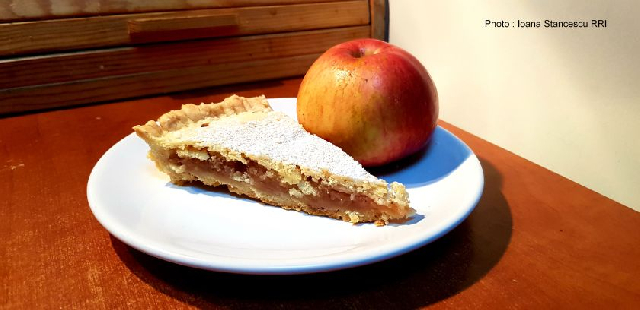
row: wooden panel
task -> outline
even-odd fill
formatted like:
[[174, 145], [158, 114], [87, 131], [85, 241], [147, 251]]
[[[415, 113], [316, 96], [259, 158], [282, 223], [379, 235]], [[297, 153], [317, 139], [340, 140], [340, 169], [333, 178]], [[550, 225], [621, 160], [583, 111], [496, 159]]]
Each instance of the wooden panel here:
[[[160, 17], [183, 16], [184, 12], [173, 13], [151, 13], [54, 20], [49, 21], [0, 24], [0, 55], [12, 55], [26, 53], [46, 52], [56, 50], [68, 50], [133, 44], [128, 33], [128, 20], [149, 17]], [[232, 9], [198, 10], [199, 14], [221, 15], [236, 14], [238, 18], [238, 26], [233, 33], [225, 33], [225, 35], [241, 35], [339, 27], [369, 24], [369, 15], [368, 2], [364, 0], [334, 3], [302, 4], [298, 5], [263, 7], [252, 7]], [[217, 32], [212, 32], [210, 36], [220, 36]]]
[[276, 34], [229, 38], [214, 40], [182, 42], [178, 44], [161, 44], [93, 51], [24, 58], [0, 61], [0, 92], [9, 88], [48, 84], [100, 78], [110, 76], [123, 75], [211, 65], [223, 63], [291, 56], [314, 53], [321, 53], [332, 46], [345, 41], [369, 36], [369, 26], [354, 27]]
[[197, 11], [192, 11], [180, 16], [166, 16], [139, 18], [129, 20], [128, 25], [128, 30], [131, 41], [135, 43], [142, 43], [185, 40], [199, 38], [203, 38], [233, 34], [236, 30], [238, 26], [238, 19], [236, 14], [202, 14]]
[[215, 28], [229, 26], [237, 26], [237, 16], [234, 14], [223, 15], [225, 14], [217, 14], [212, 16], [197, 14], [189, 14], [191, 15], [173, 18], [162, 17], [140, 18], [129, 20], [128, 25], [129, 33], [141, 33], [171, 31], [180, 30], [189, 30], [209, 28]]
[[323, 2], [340, 1], [338, 0], [210, 0], [204, 1], [182, 0], [164, 0], [160, 1], [138, 0], [77, 0], [73, 1], [63, 0], [0, 0], [0, 21], [21, 21], [37, 19], [51, 19], [65, 17], [92, 16], [97, 15], [164, 11], [232, 7], [267, 5], [277, 5], [303, 3]]
[[93, 80], [88, 80], [59, 84], [53, 84], [35, 87], [27, 87], [0, 91], [0, 113], [8, 113], [105, 101], [138, 96], [163, 93], [204, 87], [285, 77], [303, 75], [314, 61], [320, 54], [305, 55], [237, 63], [226, 63], [209, 66], [184, 68], [120, 76], [116, 76]]
[[371, 37], [380, 40], [386, 40], [386, 12], [387, 8], [386, 4], [386, 0], [369, 0], [371, 16]]

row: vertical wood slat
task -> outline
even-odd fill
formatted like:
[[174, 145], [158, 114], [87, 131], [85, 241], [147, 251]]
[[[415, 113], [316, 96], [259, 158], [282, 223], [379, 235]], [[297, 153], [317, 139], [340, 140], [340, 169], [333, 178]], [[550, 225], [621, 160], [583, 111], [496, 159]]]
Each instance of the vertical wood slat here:
[[[104, 16], [31, 22], [0, 24], [0, 56], [57, 51], [116, 46], [130, 45], [134, 43], [129, 34], [128, 23], [131, 19], [164, 17], [168, 18], [184, 16], [190, 11], [172, 13], [156, 13]], [[228, 9], [196, 10], [199, 15], [221, 15], [236, 14], [238, 19], [238, 27], [231, 32], [224, 32], [223, 36], [296, 31], [311, 29], [321, 29], [369, 24], [369, 15], [368, 2], [364, 0], [356, 0], [337, 3], [322, 3], [261, 7], [248, 7]], [[211, 31], [210, 36], [215, 37], [221, 35]]]
[[371, 26], [371, 37], [380, 40], [387, 40], [386, 33], [387, 23], [386, 19], [387, 1], [385, 0], [369, 0], [370, 11], [371, 17], [370, 16]]

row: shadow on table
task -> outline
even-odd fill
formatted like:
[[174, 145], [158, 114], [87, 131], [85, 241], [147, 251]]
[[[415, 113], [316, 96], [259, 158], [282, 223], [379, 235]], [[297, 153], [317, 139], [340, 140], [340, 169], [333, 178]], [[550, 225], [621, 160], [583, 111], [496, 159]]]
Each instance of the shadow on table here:
[[217, 306], [232, 308], [278, 308], [283, 309], [296, 308], [323, 308], [412, 309], [441, 301], [462, 291], [479, 281], [497, 264], [507, 248], [512, 235], [512, 219], [509, 207], [501, 192], [502, 180], [496, 169], [485, 161], [481, 160], [485, 178], [483, 195], [476, 208], [466, 220], [442, 238], [404, 255], [381, 262], [350, 269], [326, 273], [290, 276], [260, 276], [240, 275], [210, 272], [173, 264], [150, 256], [131, 248], [112, 236], [112, 244], [119, 257], [134, 274], [160, 292], [188, 304], [202, 308]]

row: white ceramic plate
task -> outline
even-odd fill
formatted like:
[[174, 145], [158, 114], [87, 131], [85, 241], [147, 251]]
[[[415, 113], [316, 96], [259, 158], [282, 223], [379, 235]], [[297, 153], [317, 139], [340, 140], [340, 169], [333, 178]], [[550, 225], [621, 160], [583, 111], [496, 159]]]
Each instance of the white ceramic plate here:
[[[353, 225], [346, 222], [289, 211], [230, 195], [224, 190], [212, 190], [194, 186], [174, 186], [154, 165], [147, 157], [148, 146], [134, 134], [127, 136], [107, 151], [94, 167], [88, 181], [87, 192], [90, 207], [97, 220], [114, 236], [134, 248], [167, 261], [208, 270], [252, 274], [291, 274], [329, 271], [371, 263], [402, 254], [436, 239], [452, 229], [468, 216], [481, 196], [483, 185], [483, 172], [478, 159], [466, 145], [450, 133], [438, 127], [428, 148], [394, 171], [380, 171], [373, 173], [389, 181], [400, 181], [407, 186], [412, 206], [418, 213], [410, 222], [377, 227], [372, 224]], [[295, 98], [269, 99], [274, 108], [295, 117]]]

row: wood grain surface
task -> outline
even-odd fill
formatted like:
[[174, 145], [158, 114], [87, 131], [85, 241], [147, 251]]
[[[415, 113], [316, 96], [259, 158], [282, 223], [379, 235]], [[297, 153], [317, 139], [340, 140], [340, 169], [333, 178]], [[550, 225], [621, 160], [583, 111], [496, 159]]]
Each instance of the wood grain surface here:
[[321, 2], [340, 1], [338, 0], [208, 0], [204, 1], [192, 0], [163, 0], [159, 1], [139, 0], [24, 0], [0, 0], [0, 22], [10, 22], [37, 19], [49, 19], [65, 17], [91, 16], [109, 14], [117, 14], [164, 11], [212, 8], [233, 7], [267, 5], [276, 5]]
[[[223, 15], [236, 15], [238, 26], [222, 33], [215, 31], [207, 32], [205, 36], [200, 32], [195, 33], [197, 38], [282, 32], [362, 25], [368, 25], [370, 16], [368, 1], [362, 0], [335, 3], [318, 3], [257, 7], [249, 7], [218, 9], [209, 9], [177, 12], [132, 14], [101, 16], [86, 18], [71, 18], [54, 20], [0, 24], [0, 56], [75, 50], [93, 48], [131, 45], [137, 42], [131, 36], [129, 30], [129, 21], [147, 18], [180, 18], [194, 14], [210, 16]], [[180, 32], [178, 37], [169, 35], [167, 40], [190, 39], [183, 36], [185, 32]]]
[[380, 40], [387, 40], [387, 11], [388, 13], [387, 2], [389, 0], [369, 0], [370, 10], [371, 33], [371, 37]]
[[485, 189], [479, 203], [468, 219], [439, 240], [405, 255], [372, 265], [330, 273], [298, 276], [246, 276], [208, 272], [169, 263], [136, 251], [109, 235], [91, 214], [86, 197], [86, 182], [93, 165], [108, 148], [131, 132], [131, 126], [140, 124], [184, 103], [218, 101], [233, 93], [248, 96], [263, 94], [269, 97], [295, 97], [301, 79], [291, 79], [223, 87], [137, 100], [19, 115], [0, 118], [0, 276], [0, 309], [174, 309], [193, 308], [232, 309], [412, 309], [430, 306], [437, 309], [634, 309], [640, 306], [640, 214], [545, 169], [444, 122], [439, 123], [467, 143], [480, 158], [485, 177]]
[[51, 84], [126, 75], [229, 63], [321, 53], [332, 46], [345, 41], [369, 36], [369, 26], [344, 27], [343, 28], [236, 37], [213, 40], [200, 40], [184, 42], [177, 44], [156, 44], [72, 53], [63, 53], [37, 57], [25, 57], [0, 62], [0, 99], [4, 89]]
[[333, 45], [356, 38], [369, 37], [369, 26], [359, 26], [334, 29], [227, 38], [216, 40], [182, 42], [174, 44], [159, 44], [77, 53], [60, 54], [44, 57], [30, 57], [13, 61], [0, 62], [0, 72], [4, 73], [0, 78], [0, 114], [62, 106], [66, 106], [125, 98], [227, 84], [285, 77], [304, 74], [318, 56]]
[[4, 90], [0, 90], [0, 113], [8, 113], [42, 109], [54, 107], [67, 106], [120, 99], [124, 97], [128, 98], [154, 94], [221, 85], [303, 75], [321, 54], [311, 54], [252, 61], [216, 64], [207, 66], [181, 68], [154, 72], [108, 77], [103, 79], [75, 81], [61, 85], [55, 84]]
[[128, 20], [128, 28], [129, 34], [133, 42], [137, 43], [141, 42], [145, 43], [152, 42], [175, 41], [188, 40], [199, 38], [205, 38], [215, 36], [223, 36], [227, 33], [233, 33], [238, 26], [238, 17], [234, 14], [200, 14], [196, 11], [192, 11], [187, 14], [180, 16], [167, 17], [163, 16], [157, 17], [148, 17]]

